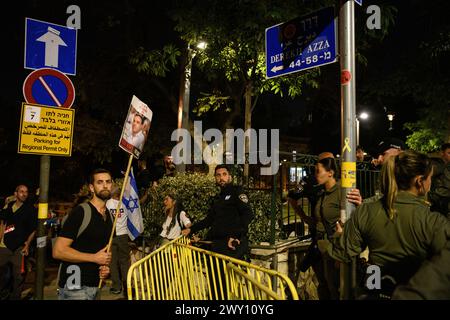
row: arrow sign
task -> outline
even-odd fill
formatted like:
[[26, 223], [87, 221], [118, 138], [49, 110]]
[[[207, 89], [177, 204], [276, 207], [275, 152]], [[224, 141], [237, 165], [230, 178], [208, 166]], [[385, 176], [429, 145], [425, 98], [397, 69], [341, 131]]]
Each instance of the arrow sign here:
[[67, 47], [67, 44], [61, 39], [59, 31], [49, 26], [48, 28], [48, 32], [43, 35], [35, 41], [45, 42], [45, 66], [51, 67], [58, 68], [59, 64], [58, 65], [59, 56], [58, 52], [59, 46], [63, 46]]
[[274, 66], [271, 70], [274, 74], [275, 73], [279, 71], [284, 69], [284, 66], [282, 65], [278, 66]]
[[49, 67], [70, 75], [76, 75], [76, 57], [77, 35], [77, 30], [63, 26], [50, 23], [29, 18], [25, 19], [25, 48], [24, 67], [28, 69], [40, 69], [45, 67]]

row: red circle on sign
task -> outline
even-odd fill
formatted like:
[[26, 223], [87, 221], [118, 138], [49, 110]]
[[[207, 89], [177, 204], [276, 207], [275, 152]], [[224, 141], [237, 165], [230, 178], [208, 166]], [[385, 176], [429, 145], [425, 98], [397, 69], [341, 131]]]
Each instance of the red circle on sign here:
[[67, 99], [63, 102], [57, 103], [59, 107], [70, 108], [73, 104], [75, 97], [75, 90], [72, 81], [63, 73], [57, 70], [49, 68], [44, 68], [33, 71], [29, 74], [25, 80], [23, 86], [23, 92], [26, 102], [31, 103], [38, 104], [32, 94], [32, 87], [36, 80], [44, 76], [53, 76], [57, 78], [62, 81], [67, 89]]
[[344, 85], [349, 83], [351, 79], [351, 75], [350, 71], [346, 70], [342, 70], [341, 75], [341, 84]]
[[294, 24], [290, 24], [286, 26], [283, 31], [283, 34], [286, 39], [290, 39], [293, 38], [296, 32], [296, 26]]

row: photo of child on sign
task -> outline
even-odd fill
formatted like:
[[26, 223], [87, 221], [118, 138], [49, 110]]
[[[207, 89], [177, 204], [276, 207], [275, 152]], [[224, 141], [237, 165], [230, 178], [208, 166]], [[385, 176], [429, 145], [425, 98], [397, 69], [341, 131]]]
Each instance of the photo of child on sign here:
[[122, 132], [119, 144], [121, 148], [135, 157], [138, 158], [142, 152], [146, 141], [147, 140], [153, 114], [149, 107], [135, 96], [133, 96]]

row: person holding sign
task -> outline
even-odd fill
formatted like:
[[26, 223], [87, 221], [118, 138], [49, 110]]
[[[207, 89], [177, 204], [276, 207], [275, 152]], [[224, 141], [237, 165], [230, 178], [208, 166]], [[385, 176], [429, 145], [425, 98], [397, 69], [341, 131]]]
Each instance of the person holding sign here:
[[99, 289], [97, 286], [100, 280], [109, 276], [109, 265], [111, 261], [111, 253], [106, 250], [110, 233], [113, 226], [110, 214], [106, 206], [106, 202], [111, 196], [112, 180], [110, 172], [104, 169], [96, 169], [90, 176], [89, 188], [93, 196], [86, 207], [80, 205], [73, 209], [63, 224], [61, 232], [53, 248], [53, 257], [62, 261], [59, 274], [58, 289], [59, 300], [98, 300]]

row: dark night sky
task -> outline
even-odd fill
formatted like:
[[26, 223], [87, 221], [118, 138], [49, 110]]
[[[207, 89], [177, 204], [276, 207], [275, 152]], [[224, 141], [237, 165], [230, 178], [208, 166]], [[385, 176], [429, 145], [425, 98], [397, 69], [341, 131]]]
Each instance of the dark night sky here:
[[[39, 180], [36, 175], [39, 165], [39, 156], [17, 155], [17, 138], [21, 105], [23, 100], [22, 91], [22, 83], [30, 71], [23, 68], [24, 33], [24, 18], [29, 17], [64, 25], [67, 18], [66, 9], [69, 4], [79, 4], [82, 11], [82, 28], [78, 36], [78, 54], [81, 61], [89, 59], [108, 59], [95, 56], [96, 48], [100, 43], [97, 38], [102, 33], [93, 27], [98, 16], [119, 9], [120, 2], [110, 1], [95, 1], [95, 10], [83, 11], [83, 1], [14, 1], [9, 4], [1, 19], [0, 37], [3, 43], [3, 58], [0, 99], [2, 106], [2, 116], [0, 120], [0, 137], [5, 141], [0, 141], [0, 149], [3, 153], [0, 165], [2, 186], [0, 195], [10, 193], [18, 181], [29, 181], [36, 186]], [[325, 117], [306, 101], [305, 97], [293, 100], [265, 95], [261, 97], [258, 113], [253, 116], [253, 123], [255, 128], [280, 128], [282, 134], [296, 136], [314, 135], [313, 144], [310, 149], [315, 153], [325, 150], [330, 150], [336, 153], [339, 148], [339, 104], [336, 105], [336, 110]], [[357, 82], [358, 89], [368, 85], [375, 78], [379, 79], [396, 69], [396, 53], [400, 56], [406, 52], [414, 52], [414, 46], [419, 46], [422, 28], [414, 24], [416, 17], [421, 15], [414, 8], [410, 8], [407, 1], [398, 1], [399, 10], [396, 24], [383, 43], [375, 46], [368, 56], [369, 67], [358, 67]], [[392, 108], [397, 114], [394, 121], [395, 135], [405, 139], [405, 133], [401, 126], [407, 121], [416, 121], [418, 117], [417, 111], [418, 105], [407, 96], [366, 105], [359, 97], [363, 94], [358, 90], [357, 103], [357, 111], [367, 111], [372, 115], [368, 122], [361, 122], [361, 143], [367, 146], [374, 146], [386, 132], [389, 123], [382, 107]], [[145, 19], [136, 23], [136, 29], [129, 30], [138, 41], [146, 41], [147, 49], [157, 49], [162, 47], [168, 38], [174, 38], [175, 33], [170, 30], [172, 24], [168, 19], [162, 8], [156, 8], [167, 3], [158, 1], [130, 1], [130, 3], [147, 3], [137, 9], [137, 19]], [[328, 77], [326, 81], [336, 81], [336, 87], [331, 92], [338, 97], [339, 93], [338, 76], [340, 66], [336, 63], [323, 68], [323, 74]], [[107, 44], [110, 50], [118, 50], [128, 40], [119, 38], [110, 33], [109, 39], [102, 39], [101, 44]], [[173, 113], [158, 114], [165, 127], [172, 128], [175, 124], [175, 118], [172, 122]], [[67, 163], [66, 159], [52, 157], [54, 170], [63, 170]], [[140, 77], [134, 79], [124, 79], [124, 90], [130, 88]], [[124, 98], [116, 103], [128, 105], [131, 94], [124, 94]], [[158, 104], [158, 95], [146, 97], [152, 100], [151, 104]], [[195, 98], [198, 94], [194, 83], [191, 96]], [[69, 186], [73, 190], [81, 180], [76, 180]], [[96, 92], [98, 96], [114, 94], [112, 92]], [[318, 129], [324, 127], [334, 128], [325, 133]], [[112, 76], [122, 76], [120, 67]], [[79, 77], [71, 77], [76, 87]], [[312, 117], [312, 123], [305, 121], [310, 113]], [[199, 76], [194, 66], [193, 77]], [[145, 92], [144, 87], [136, 91]], [[124, 158], [120, 155], [118, 163]], [[355, 10], [364, 10], [357, 6]], [[366, 17], [359, 11], [359, 16]]]

